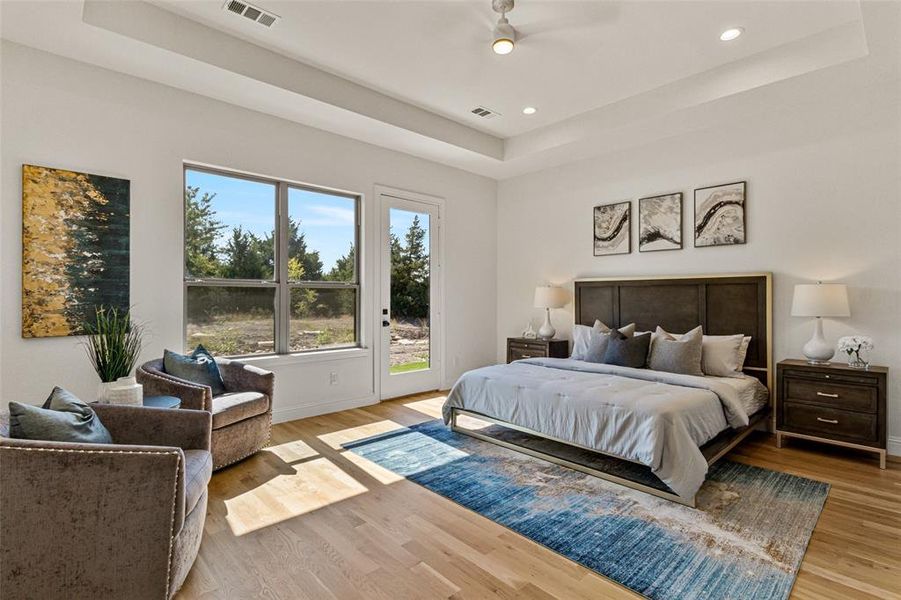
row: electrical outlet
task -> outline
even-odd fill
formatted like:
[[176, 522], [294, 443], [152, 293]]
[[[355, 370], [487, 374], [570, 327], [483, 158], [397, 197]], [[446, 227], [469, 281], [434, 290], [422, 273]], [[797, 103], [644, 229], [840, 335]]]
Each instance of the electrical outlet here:
[[330, 372], [330, 384], [335, 386], [338, 382], [338, 376], [337, 372]]

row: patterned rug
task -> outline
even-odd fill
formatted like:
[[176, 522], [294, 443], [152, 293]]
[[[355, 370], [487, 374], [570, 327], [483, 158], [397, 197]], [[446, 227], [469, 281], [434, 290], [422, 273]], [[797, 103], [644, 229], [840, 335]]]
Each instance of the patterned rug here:
[[653, 599], [787, 599], [829, 489], [829, 484], [724, 460], [713, 466], [698, 496], [696, 510], [454, 432], [437, 421], [432, 421], [343, 445], [347, 449], [523, 535], [631, 589]]

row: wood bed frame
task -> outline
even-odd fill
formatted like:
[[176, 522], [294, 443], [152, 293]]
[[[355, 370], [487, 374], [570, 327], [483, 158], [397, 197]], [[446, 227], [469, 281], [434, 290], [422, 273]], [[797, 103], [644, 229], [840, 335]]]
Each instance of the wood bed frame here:
[[[748, 274], [698, 275], [678, 277], [604, 278], [575, 280], [574, 293], [575, 323], [591, 326], [596, 319], [616, 329], [634, 321], [637, 331], [652, 331], [659, 325], [668, 331], [685, 332], [701, 324], [706, 335], [724, 335], [741, 333], [752, 336], [743, 371], [759, 379], [769, 390], [769, 404], [751, 416], [749, 426], [737, 429], [728, 429], [699, 448], [710, 466], [746, 438], [762, 422], [772, 431], [772, 409], [774, 394], [774, 371], [772, 345], [772, 273], [753, 273]], [[626, 478], [603, 471], [583, 462], [504, 440], [460, 426], [457, 416], [467, 416], [600, 456], [604, 453], [471, 411], [455, 408], [451, 412], [451, 428], [455, 431], [581, 471], [616, 483], [689, 506], [695, 507], [695, 497], [687, 498]]]

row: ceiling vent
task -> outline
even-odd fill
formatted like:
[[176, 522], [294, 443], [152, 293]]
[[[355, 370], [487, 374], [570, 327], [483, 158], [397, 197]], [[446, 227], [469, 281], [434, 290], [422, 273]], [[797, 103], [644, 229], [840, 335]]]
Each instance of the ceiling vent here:
[[251, 20], [266, 27], [271, 27], [279, 18], [277, 15], [240, 0], [227, 0], [223, 6], [223, 9]]
[[499, 112], [492, 110], [482, 106], [478, 106], [471, 110], [471, 113], [481, 118], [488, 119], [493, 118], [497, 116], [501, 116]]

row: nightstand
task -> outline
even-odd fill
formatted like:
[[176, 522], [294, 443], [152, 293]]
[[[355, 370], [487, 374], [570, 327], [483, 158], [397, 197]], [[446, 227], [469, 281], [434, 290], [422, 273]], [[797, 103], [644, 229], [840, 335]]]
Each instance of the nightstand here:
[[569, 342], [566, 340], [546, 340], [530, 338], [507, 338], [507, 362], [509, 363], [515, 360], [530, 358], [548, 357], [555, 358], [567, 358], [569, 355]]
[[839, 363], [812, 365], [802, 360], [784, 360], [777, 364], [777, 398], [776, 421], [777, 447], [781, 447], [783, 438], [793, 437], [876, 452], [879, 456], [881, 469], [886, 469], [887, 440], [886, 417], [888, 368], [872, 366], [865, 370], [852, 368]]

